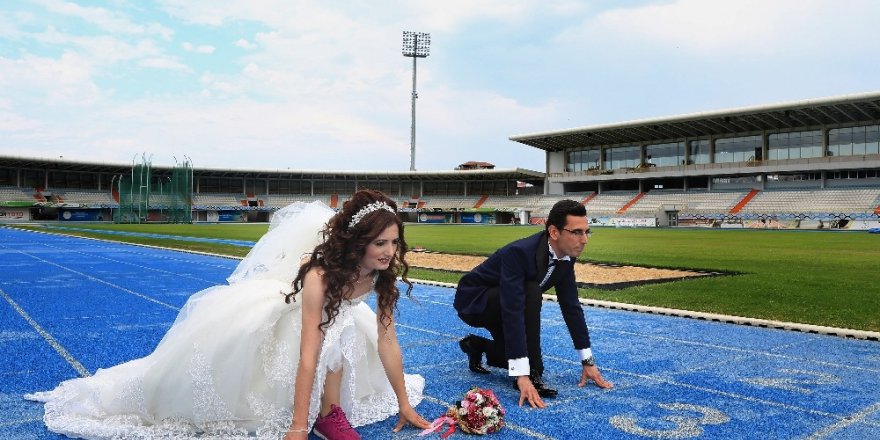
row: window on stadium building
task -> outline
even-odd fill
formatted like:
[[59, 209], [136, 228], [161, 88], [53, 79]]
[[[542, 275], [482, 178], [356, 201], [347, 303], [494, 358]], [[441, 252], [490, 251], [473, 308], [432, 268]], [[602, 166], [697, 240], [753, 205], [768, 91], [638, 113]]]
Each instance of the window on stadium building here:
[[43, 171], [26, 169], [21, 171], [21, 177], [22, 181], [21, 186], [24, 187], [36, 188], [39, 187], [41, 188], [45, 186], [45, 180]]
[[761, 182], [760, 176], [724, 176], [722, 177], [713, 177], [712, 180], [713, 185], [736, 184], [741, 184], [745, 183], [749, 184]]
[[238, 178], [214, 178], [204, 177], [198, 179], [200, 193], [226, 193], [243, 194], [244, 188], [242, 179]]
[[424, 182], [422, 186], [423, 192], [423, 196], [443, 196], [447, 195], [446, 182]]
[[577, 172], [581, 171], [599, 169], [600, 159], [600, 153], [599, 149], [587, 149], [589, 150], [568, 151], [566, 170], [569, 172]]
[[308, 180], [288, 179], [273, 179], [268, 181], [269, 187], [269, 194], [311, 194], [311, 184]]
[[219, 179], [215, 178], [199, 178], [198, 183], [199, 193], [219, 193]]
[[53, 171], [49, 173], [49, 188], [65, 188], [88, 189], [98, 189], [98, 175], [93, 173], [64, 172], [58, 171]]
[[419, 182], [405, 181], [401, 181], [401, 195], [405, 197], [418, 197], [421, 193], [421, 188]]
[[710, 163], [710, 141], [706, 139], [704, 140], [699, 140], [689, 141], [690, 153], [688, 164], [706, 164]]
[[423, 182], [423, 195], [428, 196], [460, 196], [464, 194], [464, 186], [463, 182], [454, 181], [452, 182]]
[[9, 168], [0, 168], [0, 186], [16, 186], [16, 170]]
[[716, 139], [715, 148], [714, 163], [744, 162], [761, 157], [762, 139], [760, 135], [748, 136], [730, 138]]
[[468, 183], [468, 194], [473, 195], [503, 195], [514, 194], [516, 190], [515, 181], [508, 182], [503, 180], [499, 181], [476, 181]]
[[847, 156], [873, 154], [880, 154], [880, 125], [838, 128], [829, 130], [828, 156]]
[[873, 179], [880, 178], [880, 171], [876, 170], [844, 170], [840, 171], [829, 172], [827, 175], [828, 179]]
[[326, 194], [349, 195], [355, 193], [355, 181], [343, 180], [339, 180], [317, 180], [314, 184], [314, 190], [315, 194]]
[[267, 184], [265, 179], [245, 179], [245, 194], [260, 195], [265, 194], [267, 190]]
[[646, 146], [646, 163], [656, 166], [672, 166], [684, 164], [685, 154], [685, 142], [675, 142], [671, 143], [655, 144]]
[[639, 166], [641, 159], [639, 146], [626, 146], [624, 147], [613, 147], [605, 149], [605, 154], [604, 169], [608, 170], [628, 168], [635, 168]]
[[769, 135], [768, 160], [781, 160], [807, 158], [822, 157], [822, 134], [820, 130], [814, 131], [795, 132], [785, 133], [775, 133]]
[[400, 181], [383, 181], [378, 180], [374, 181], [358, 181], [358, 189], [374, 189], [382, 192], [390, 197], [397, 197], [400, 193]]
[[802, 173], [782, 174], [784, 173], [776, 174], [767, 174], [767, 182], [776, 181], [782, 182], [793, 181], [816, 181], [821, 180], [822, 177], [820, 172], [815, 172], [813, 173]]
[[228, 193], [243, 194], [244, 190], [244, 183], [242, 179], [238, 178], [220, 178], [220, 192], [224, 193]]

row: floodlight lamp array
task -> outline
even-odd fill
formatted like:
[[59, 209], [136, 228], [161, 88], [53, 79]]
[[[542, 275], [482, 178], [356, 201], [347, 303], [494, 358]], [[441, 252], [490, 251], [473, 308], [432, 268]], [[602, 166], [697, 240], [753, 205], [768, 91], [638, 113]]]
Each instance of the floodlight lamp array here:
[[429, 55], [430, 47], [430, 33], [403, 31], [403, 48], [402, 50], [403, 56], [410, 57], [426, 57]]

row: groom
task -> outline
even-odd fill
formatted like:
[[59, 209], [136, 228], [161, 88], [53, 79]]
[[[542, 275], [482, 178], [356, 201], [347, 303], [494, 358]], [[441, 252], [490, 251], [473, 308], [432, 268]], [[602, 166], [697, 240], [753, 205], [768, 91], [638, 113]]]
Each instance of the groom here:
[[582, 252], [591, 234], [584, 205], [572, 200], [561, 200], [551, 208], [544, 231], [506, 245], [461, 278], [456, 291], [454, 306], [462, 320], [470, 326], [486, 328], [492, 336], [492, 340], [471, 334], [459, 342], [461, 349], [468, 355], [470, 371], [485, 374], [490, 373], [481, 363], [484, 352], [489, 366], [508, 369], [509, 376], [514, 377], [514, 387], [520, 391], [520, 405], [527, 400], [532, 407], [544, 408], [542, 398], [556, 397], [557, 391], [544, 383], [542, 377], [544, 368], [540, 344], [542, 293], [554, 286], [563, 317], [582, 364], [582, 372], [579, 386], [584, 386], [588, 380], [593, 380], [600, 388], [611, 388], [612, 384], [603, 379], [596, 365], [591, 351], [589, 334], [578, 295], [573, 267], [576, 259]]

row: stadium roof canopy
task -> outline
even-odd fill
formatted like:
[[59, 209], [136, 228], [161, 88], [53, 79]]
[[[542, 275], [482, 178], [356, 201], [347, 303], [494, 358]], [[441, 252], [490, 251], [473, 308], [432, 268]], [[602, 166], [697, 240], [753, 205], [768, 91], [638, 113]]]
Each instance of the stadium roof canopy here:
[[195, 168], [194, 172], [201, 177], [228, 177], [245, 175], [255, 178], [276, 178], [329, 180], [340, 179], [375, 180], [385, 180], [389, 179], [407, 181], [442, 180], [470, 180], [493, 179], [540, 180], [545, 177], [545, 173], [521, 168], [509, 169], [496, 169], [425, 171], [358, 171], [336, 170], [300, 170], [218, 169]]
[[[337, 170], [300, 170], [286, 169], [282, 170], [217, 168], [193, 168], [197, 177], [233, 177], [328, 180], [385, 180], [390, 179], [406, 181], [443, 180], [520, 180], [527, 181], [542, 180], [546, 173], [520, 168], [510, 169], [490, 169], [427, 171], [359, 171]], [[122, 174], [131, 172], [133, 164], [105, 163], [68, 160], [55, 158], [0, 156], [0, 166], [36, 169], [47, 169], [59, 171], [94, 172]], [[170, 171], [173, 167], [152, 165], [152, 169], [157, 172]]]
[[511, 140], [550, 152], [574, 148], [643, 142], [656, 140], [694, 138], [755, 132], [787, 130], [818, 126], [841, 125], [880, 120], [880, 91], [834, 97], [787, 102], [782, 103], [647, 119], [511, 136]]
[[97, 162], [77, 161], [54, 158], [26, 157], [18, 156], [0, 156], [0, 166], [16, 168], [33, 169], [50, 169], [64, 171], [93, 172], [116, 173], [131, 172], [132, 164], [117, 164]]

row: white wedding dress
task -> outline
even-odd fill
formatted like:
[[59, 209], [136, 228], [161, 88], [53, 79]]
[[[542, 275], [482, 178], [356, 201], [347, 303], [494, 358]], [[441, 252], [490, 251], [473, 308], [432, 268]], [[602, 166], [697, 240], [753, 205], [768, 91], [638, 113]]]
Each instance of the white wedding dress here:
[[[97, 371], [93, 376], [65, 381], [52, 391], [30, 394], [23, 397], [45, 403], [45, 423], [51, 431], [74, 437], [93, 439], [217, 438], [252, 438], [279, 439], [288, 428], [292, 417], [293, 390], [299, 357], [301, 321], [301, 302], [284, 303], [284, 294], [289, 292], [301, 258], [319, 243], [321, 228], [333, 214], [333, 210], [319, 202], [297, 203], [276, 212], [268, 231], [228, 279], [229, 284], [209, 288], [192, 295], [154, 351], [145, 357]], [[343, 302], [334, 323], [326, 329], [309, 406], [309, 426], [317, 417], [323, 385], [328, 370], [344, 369], [340, 404], [353, 426], [363, 426], [398, 413], [398, 403], [378, 356], [376, 314], [362, 301], [364, 297]], [[413, 407], [421, 401], [425, 379], [417, 375], [405, 375], [406, 391]]]

